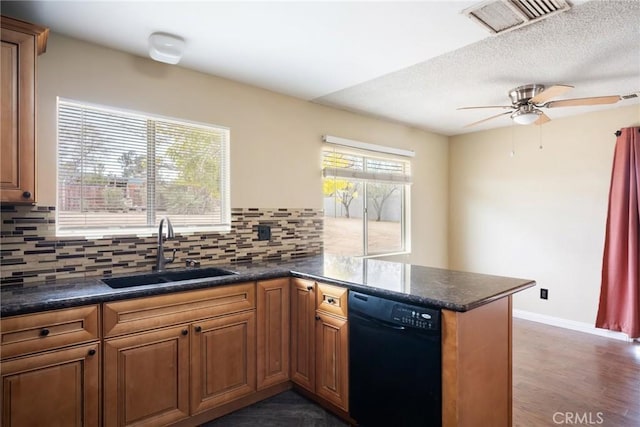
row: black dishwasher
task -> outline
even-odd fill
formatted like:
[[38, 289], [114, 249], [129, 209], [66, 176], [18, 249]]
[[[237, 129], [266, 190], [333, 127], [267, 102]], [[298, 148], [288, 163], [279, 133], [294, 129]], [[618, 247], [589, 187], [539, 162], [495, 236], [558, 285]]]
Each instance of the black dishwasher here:
[[357, 292], [349, 292], [349, 375], [350, 393], [349, 404], [351, 417], [364, 427], [422, 427], [441, 426], [441, 343], [440, 310], [411, 305]]

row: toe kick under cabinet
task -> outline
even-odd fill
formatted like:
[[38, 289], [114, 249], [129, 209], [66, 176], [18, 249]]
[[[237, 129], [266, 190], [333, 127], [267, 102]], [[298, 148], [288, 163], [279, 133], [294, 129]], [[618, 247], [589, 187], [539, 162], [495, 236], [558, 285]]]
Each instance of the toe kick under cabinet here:
[[254, 393], [256, 389], [256, 302], [255, 282], [103, 304], [104, 350], [104, 426], [167, 425]]

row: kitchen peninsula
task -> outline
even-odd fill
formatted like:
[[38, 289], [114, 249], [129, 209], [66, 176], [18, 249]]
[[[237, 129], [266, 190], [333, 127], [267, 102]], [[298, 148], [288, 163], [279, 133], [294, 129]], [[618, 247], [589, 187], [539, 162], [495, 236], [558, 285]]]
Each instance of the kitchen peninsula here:
[[[250, 366], [242, 373], [251, 377], [237, 394], [223, 392], [211, 406], [193, 400], [193, 379], [179, 377], [176, 387], [187, 400], [167, 403], [165, 424], [196, 425], [277, 393], [293, 386], [348, 420], [346, 366], [335, 366], [335, 372], [316, 373], [316, 386], [311, 387], [296, 380], [306, 370], [300, 364], [304, 351], [301, 340], [310, 343], [316, 340], [304, 335], [303, 320], [314, 319], [347, 341], [349, 336], [328, 321], [339, 321], [344, 326], [348, 320], [344, 295], [350, 290], [411, 304], [440, 309], [442, 316], [442, 426], [488, 425], [505, 426], [511, 425], [511, 294], [535, 285], [534, 281], [454, 271], [372, 259], [337, 257], [327, 255], [289, 261], [216, 266], [238, 273], [221, 277], [112, 289], [98, 278], [3, 286], [1, 295], [3, 388], [24, 373], [27, 359], [55, 353], [47, 346], [47, 353], [36, 354], [41, 348], [28, 342], [57, 342], [55, 348], [74, 349], [79, 348], [104, 352], [103, 370], [123, 356], [121, 350], [135, 343], [123, 331], [141, 339], [143, 334], [129, 327], [140, 320], [134, 313], [148, 301], [154, 301], [159, 305], [144, 309], [154, 311], [153, 325], [143, 327], [147, 335], [153, 333], [156, 341], [160, 335], [176, 332], [176, 346], [188, 348], [178, 340], [192, 335], [191, 352], [199, 345], [193, 338], [205, 327], [216, 329], [220, 318], [235, 316], [234, 325], [243, 324]], [[104, 375], [104, 384], [89, 381], [86, 386], [97, 388], [84, 403], [92, 402], [97, 408], [83, 409], [84, 425], [125, 425], [142, 420], [123, 417], [106, 421], [99, 414], [118, 413], [117, 400], [108, 397], [120, 389]], [[82, 327], [79, 341], [66, 342], [71, 326], [57, 330], [37, 322], [37, 317], [81, 308], [85, 310]], [[19, 403], [20, 397], [3, 392], [3, 418], [7, 413], [7, 405]], [[207, 307], [207, 301], [217, 300], [206, 316], [192, 307]], [[177, 314], [166, 307], [189, 304], [190, 309]], [[221, 311], [220, 299], [234, 306], [229, 313]], [[325, 384], [333, 376], [342, 380], [343, 385]], [[209, 294], [232, 288], [232, 294], [222, 296]], [[273, 341], [268, 341], [276, 326], [281, 328]], [[64, 323], [62, 317], [47, 319], [54, 324]], [[194, 368], [188, 358], [179, 361]], [[313, 301], [314, 305], [306, 307], [306, 301]], [[310, 369], [316, 366], [310, 357]], [[128, 417], [136, 415], [129, 409]], [[258, 383], [256, 387], [256, 362]]]

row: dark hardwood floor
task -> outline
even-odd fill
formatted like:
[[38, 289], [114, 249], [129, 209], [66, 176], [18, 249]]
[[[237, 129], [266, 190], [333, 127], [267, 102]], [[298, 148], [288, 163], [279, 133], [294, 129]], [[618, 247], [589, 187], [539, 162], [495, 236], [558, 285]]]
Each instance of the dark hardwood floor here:
[[[640, 343], [630, 343], [514, 318], [513, 355], [513, 425], [519, 427], [573, 426], [640, 427]], [[267, 426], [280, 427], [333, 427], [348, 425], [293, 391], [288, 391], [279, 395], [206, 424], [205, 427]]]
[[631, 343], [514, 318], [513, 355], [513, 426], [528, 427], [564, 425], [593, 425], [611, 427], [640, 427], [640, 343]]
[[345, 427], [349, 425], [344, 422], [311, 401], [293, 391], [289, 390], [265, 400], [205, 424], [200, 427]]

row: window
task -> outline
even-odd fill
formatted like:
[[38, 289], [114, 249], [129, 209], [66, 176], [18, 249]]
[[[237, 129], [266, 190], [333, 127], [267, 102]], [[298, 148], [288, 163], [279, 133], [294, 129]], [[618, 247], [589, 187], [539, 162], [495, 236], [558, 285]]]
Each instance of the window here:
[[410, 164], [408, 160], [395, 155], [387, 155], [372, 151], [362, 150], [341, 146], [327, 146], [323, 151], [323, 187], [325, 216], [324, 221], [324, 242], [325, 252], [344, 255], [365, 256], [404, 252], [408, 249], [406, 236], [407, 224], [407, 212], [410, 178]]
[[229, 181], [229, 129], [198, 124], [63, 100], [58, 100], [58, 175], [57, 234], [62, 235], [84, 235], [151, 234], [163, 216], [169, 216], [175, 228], [181, 231], [230, 230]]

